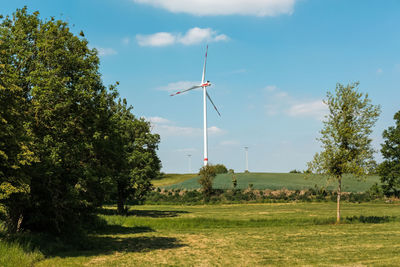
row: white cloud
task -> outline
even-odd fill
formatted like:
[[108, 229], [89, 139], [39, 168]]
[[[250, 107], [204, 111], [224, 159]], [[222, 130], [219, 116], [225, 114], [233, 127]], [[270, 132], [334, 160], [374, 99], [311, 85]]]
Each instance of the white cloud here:
[[221, 129], [215, 126], [212, 126], [207, 129], [208, 130], [208, 134], [215, 135], [225, 134], [223, 133], [225, 132]]
[[322, 100], [310, 100], [308, 99], [302, 100], [293, 97], [286, 92], [281, 90], [277, 86], [272, 85], [265, 87], [265, 90], [268, 95], [267, 99], [267, 103], [264, 105], [265, 111], [268, 116], [273, 116], [281, 114], [285, 114], [294, 117], [311, 117], [318, 120], [322, 120], [328, 111], [326, 104], [324, 104]]
[[171, 92], [179, 91], [180, 90], [189, 88], [200, 83], [198, 80], [197, 82], [191, 81], [180, 81], [176, 82], [173, 82], [168, 84], [168, 85], [156, 88], [159, 90]]
[[326, 104], [321, 100], [314, 100], [316, 101], [311, 101], [292, 105], [287, 112], [290, 116], [297, 117], [302, 117], [304, 116], [313, 117], [317, 119], [323, 119], [324, 117], [327, 113], [328, 112], [328, 108]]
[[179, 33], [160, 32], [155, 34], [145, 35], [140, 34], [136, 35], [136, 40], [140, 46], [152, 46], [156, 47], [165, 46], [176, 44], [191, 45], [197, 44], [205, 42], [211, 42], [228, 41], [229, 37], [224, 34], [219, 34], [214, 30], [210, 28], [201, 28], [195, 27], [188, 30], [185, 34]]
[[[201, 128], [187, 127], [177, 126], [171, 121], [165, 118], [157, 116], [150, 117], [144, 118], [150, 121], [152, 126], [152, 132], [157, 133], [163, 136], [186, 136], [190, 137], [193, 136], [197, 137], [203, 135], [203, 129]], [[227, 132], [215, 126], [208, 127], [208, 134], [214, 136], [218, 135], [222, 135]]]
[[148, 120], [153, 124], [167, 124], [171, 122], [167, 119], [160, 117], [156, 116], [154, 117], [150, 117], [146, 119]]
[[210, 28], [206, 28], [202, 29], [202, 28], [195, 27], [191, 29], [187, 31], [187, 32], [184, 36], [180, 37], [177, 38], [177, 41], [185, 45], [191, 45], [200, 43], [205, 42], [211, 42], [226, 41], [229, 39], [226, 35], [222, 34], [218, 35], [216, 31], [215, 31]]
[[95, 47], [98, 52], [98, 55], [101, 57], [105, 56], [116, 55], [117, 53], [118, 52], [111, 48], [109, 48]]
[[244, 15], [267, 16], [277, 16], [283, 14], [292, 14], [294, 10], [294, 6], [297, 0], [218, 0], [132, 0], [137, 3], [146, 4], [159, 8], [162, 8], [174, 13], [186, 13], [199, 16], [216, 15]]
[[176, 36], [170, 33], [164, 32], [154, 33], [156, 34], [146, 35], [142, 35], [140, 34], [136, 35], [136, 39], [139, 45], [142, 46], [165, 46], [173, 44], [176, 42]]

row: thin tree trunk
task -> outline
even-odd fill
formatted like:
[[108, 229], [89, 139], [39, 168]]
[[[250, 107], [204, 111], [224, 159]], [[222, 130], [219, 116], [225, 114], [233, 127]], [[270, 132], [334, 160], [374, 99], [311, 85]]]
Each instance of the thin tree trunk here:
[[340, 223], [340, 207], [341, 191], [341, 181], [342, 177], [340, 176], [338, 177], [338, 181], [337, 198], [337, 223]]
[[124, 204], [125, 204], [124, 190], [123, 186], [119, 183], [117, 185], [118, 196], [117, 205], [117, 210], [118, 214], [122, 215], [125, 214], [125, 208]]
[[20, 232], [23, 219], [23, 214], [21, 213], [18, 219], [16, 230], [16, 232]]

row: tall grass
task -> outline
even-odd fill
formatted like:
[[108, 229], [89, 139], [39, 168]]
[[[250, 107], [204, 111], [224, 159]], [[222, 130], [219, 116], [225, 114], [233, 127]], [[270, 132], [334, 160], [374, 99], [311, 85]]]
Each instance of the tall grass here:
[[29, 245], [25, 246], [25, 247], [20, 244], [16, 242], [8, 242], [4, 240], [0, 239], [0, 266], [5, 267], [16, 267], [33, 266], [37, 262], [44, 259], [44, 255], [40, 251], [36, 250], [32, 251]]

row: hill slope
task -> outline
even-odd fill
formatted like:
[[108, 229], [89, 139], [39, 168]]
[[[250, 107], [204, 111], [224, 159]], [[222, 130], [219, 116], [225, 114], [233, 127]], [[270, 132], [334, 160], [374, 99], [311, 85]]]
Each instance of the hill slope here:
[[[279, 189], [286, 188], [290, 190], [305, 189], [311, 188], [316, 186], [320, 187], [324, 187], [330, 190], [335, 190], [337, 185], [336, 185], [335, 181], [328, 181], [323, 176], [317, 175], [306, 176], [305, 174], [281, 173], [236, 173], [237, 183], [237, 189], [243, 189], [248, 188], [251, 183], [254, 189], [270, 189], [274, 190]], [[379, 183], [379, 176], [368, 176], [365, 181], [358, 181], [354, 178], [350, 176], [344, 176], [342, 184], [342, 190], [349, 192], [362, 192], [368, 190], [375, 182]], [[193, 174], [191, 179], [189, 174], [184, 177], [180, 177], [181, 181], [176, 183], [162, 184], [156, 185], [154, 186], [163, 187], [169, 189], [194, 189], [201, 188], [197, 181], [199, 177]], [[220, 174], [214, 179], [213, 188], [218, 189], [232, 189], [232, 175], [228, 174]], [[179, 175], [173, 179], [179, 180]], [[170, 181], [173, 180], [170, 176]]]

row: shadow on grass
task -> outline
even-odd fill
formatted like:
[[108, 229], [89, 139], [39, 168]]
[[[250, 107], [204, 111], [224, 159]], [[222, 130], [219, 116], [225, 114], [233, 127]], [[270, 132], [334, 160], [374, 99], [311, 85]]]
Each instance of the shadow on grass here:
[[186, 246], [186, 245], [181, 243], [178, 239], [171, 237], [124, 237], [108, 237], [94, 236], [90, 237], [90, 241], [86, 248], [81, 249], [77, 250], [59, 251], [48, 254], [47, 256], [52, 257], [71, 257], [92, 256], [107, 255], [112, 254], [116, 252], [124, 253], [129, 252], [146, 252], [154, 250], [159, 250], [174, 249]]
[[381, 223], [385, 223], [395, 221], [397, 221], [397, 217], [395, 216], [366, 216], [360, 215], [362, 216], [358, 216], [346, 217], [344, 221], [347, 223], [370, 223], [374, 224]]
[[150, 232], [155, 232], [152, 228], [144, 226], [136, 227], [127, 227], [119, 225], [113, 225], [107, 224], [103, 226], [96, 229], [91, 230], [87, 231], [92, 234], [110, 235], [127, 234], [134, 234]]
[[89, 234], [73, 234], [66, 236], [54, 236], [50, 234], [42, 233], [29, 233], [29, 232], [10, 235], [0, 232], [0, 237], [5, 242], [12, 244], [16, 244], [27, 253], [35, 251], [40, 251], [46, 257], [70, 257], [93, 256], [109, 255], [118, 252], [122, 253], [127, 252], [145, 252], [162, 249], [163, 250], [179, 248], [186, 246], [180, 242], [177, 238], [170, 237], [150, 236], [134, 236], [137, 234], [155, 232], [151, 227], [126, 227], [118, 225], [107, 225], [94, 231], [90, 231]]
[[[158, 210], [131, 210], [125, 215], [128, 216], [148, 217], [155, 218], [161, 218], [176, 217], [180, 215], [181, 214], [186, 214], [190, 212], [186, 211], [168, 211], [162, 210], [164, 211]], [[97, 213], [104, 215], [118, 215], [117, 210], [115, 209], [100, 209]]]

